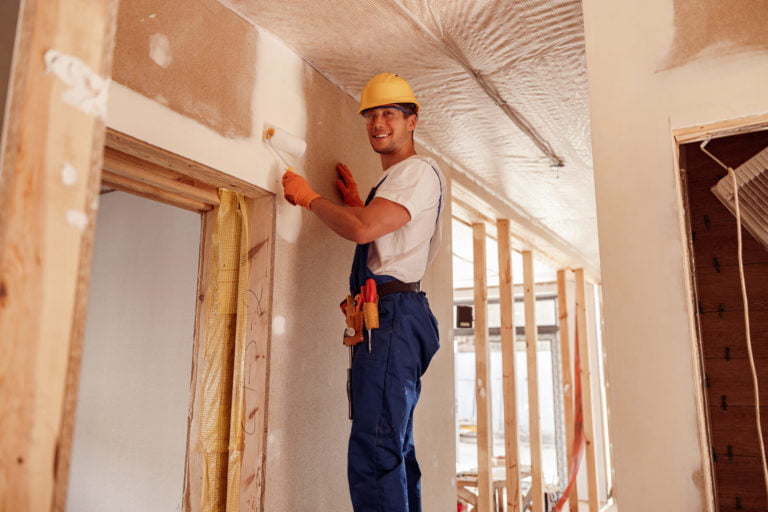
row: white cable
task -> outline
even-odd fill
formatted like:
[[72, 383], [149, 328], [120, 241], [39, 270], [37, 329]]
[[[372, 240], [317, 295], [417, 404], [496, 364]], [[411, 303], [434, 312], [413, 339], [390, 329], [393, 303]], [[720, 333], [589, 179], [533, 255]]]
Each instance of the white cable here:
[[735, 172], [732, 168], [728, 167], [728, 171], [733, 180], [735, 210], [736, 214], [738, 253], [738, 262], [741, 285], [742, 296], [744, 305], [744, 313], [747, 347], [752, 375], [755, 398], [755, 403], [756, 421], [759, 441], [764, 480], [767, 492], [768, 490], [768, 466], [766, 459], [760, 412], [760, 399], [757, 373], [752, 348], [750, 329], [749, 310], [743, 264], [743, 257], [740, 212], [738, 192], [738, 184]]
[[750, 327], [748, 302], [743, 264], [743, 252], [741, 230], [741, 221], [737, 178], [734, 170], [722, 162], [705, 148], [710, 139], [708, 137], [700, 146], [701, 149], [721, 166], [727, 170], [733, 181], [734, 203], [737, 231], [737, 247], [738, 265], [744, 309], [744, 314], [747, 350], [752, 376], [755, 399], [756, 424], [758, 433], [763, 474], [766, 490], [768, 493], [768, 465], [766, 459], [760, 412], [760, 399], [757, 373], [752, 348]]

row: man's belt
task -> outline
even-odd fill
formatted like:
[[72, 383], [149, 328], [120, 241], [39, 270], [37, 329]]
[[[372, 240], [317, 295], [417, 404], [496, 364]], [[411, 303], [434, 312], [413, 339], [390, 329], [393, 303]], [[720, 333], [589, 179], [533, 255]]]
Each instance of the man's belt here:
[[420, 282], [407, 283], [397, 280], [393, 280], [377, 285], [377, 291], [380, 298], [389, 294], [401, 292], [420, 292]]

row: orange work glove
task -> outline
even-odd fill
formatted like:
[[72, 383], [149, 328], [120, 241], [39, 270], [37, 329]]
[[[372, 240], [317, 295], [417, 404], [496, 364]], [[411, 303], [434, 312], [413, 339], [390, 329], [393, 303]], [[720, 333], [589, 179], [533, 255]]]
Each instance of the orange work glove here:
[[309, 210], [311, 202], [321, 196], [312, 190], [305, 179], [288, 169], [282, 177], [282, 183], [284, 190], [284, 196], [287, 201], [294, 205], [303, 206]]
[[351, 207], [363, 207], [364, 204], [360, 197], [357, 184], [351, 172], [345, 164], [339, 163], [336, 167], [338, 173], [340, 177], [336, 182], [337, 187], [341, 193], [345, 204]]

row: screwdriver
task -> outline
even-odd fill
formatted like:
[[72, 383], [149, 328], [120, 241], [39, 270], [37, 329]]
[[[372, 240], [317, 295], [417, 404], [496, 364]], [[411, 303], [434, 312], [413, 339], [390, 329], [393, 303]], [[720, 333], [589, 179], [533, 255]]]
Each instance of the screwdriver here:
[[373, 278], [368, 278], [365, 285], [362, 290], [365, 304], [365, 323], [368, 330], [368, 345], [369, 353], [371, 352], [372, 342], [372, 334], [371, 330], [378, 327], [378, 313], [376, 301], [377, 294], [376, 283]]

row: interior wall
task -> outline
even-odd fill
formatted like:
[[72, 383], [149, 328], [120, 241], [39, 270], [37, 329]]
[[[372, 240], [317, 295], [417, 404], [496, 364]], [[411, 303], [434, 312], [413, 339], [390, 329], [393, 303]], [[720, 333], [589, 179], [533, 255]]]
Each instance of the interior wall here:
[[[342, 344], [344, 321], [337, 304], [346, 295], [348, 274], [355, 245], [334, 235], [307, 211], [278, 199], [270, 378], [265, 510], [351, 510], [346, 481], [346, 453], [350, 423], [347, 417], [346, 383], [347, 349]], [[255, 73], [250, 114], [252, 132], [249, 137], [225, 136], [161, 103], [148, 98], [122, 84], [111, 85], [108, 126], [193, 159], [281, 195], [280, 179], [284, 166], [261, 140], [266, 126], [275, 125], [308, 142], [304, 157], [283, 156], [324, 196], [337, 198], [335, 163], [342, 161], [350, 166], [364, 194], [375, 182], [381, 171], [379, 158], [370, 148], [353, 99], [341, 91], [267, 31], [253, 29], [253, 44], [228, 47], [227, 52], [254, 52]], [[424, 510], [449, 510], [455, 507], [455, 446], [453, 362], [450, 328], [452, 316], [450, 279], [439, 278], [450, 275], [450, 218], [445, 216], [443, 247], [424, 284], [440, 325], [443, 345], [427, 373], [415, 419], [415, 440], [423, 471]], [[208, 37], [217, 37], [214, 25], [210, 33], [198, 38], [198, 45], [206, 45]], [[172, 47], [178, 34], [169, 31], [166, 35]], [[443, 171], [450, 180], [451, 169], [443, 164]], [[168, 78], [183, 80], [183, 75]]]
[[201, 222], [200, 215], [121, 192], [101, 195], [95, 238], [84, 343], [66, 510], [74, 512], [180, 511], [185, 467], [187, 420], [189, 399]]
[[[709, 511], [711, 491], [709, 456], [704, 443], [703, 408], [689, 279], [682, 226], [682, 213], [672, 130], [690, 126], [768, 112], [768, 51], [734, 42], [727, 55], [703, 52], [678, 67], [663, 70], [675, 40], [676, 24], [690, 22], [689, 31], [719, 31], [722, 27], [716, 23], [696, 26], [693, 20], [676, 20], [674, 15], [680, 1], [656, 0], [640, 3], [584, 0], [584, 12], [604, 308], [605, 342], [617, 506], [623, 512], [654, 510]], [[755, 29], [746, 23], [745, 30]]]

